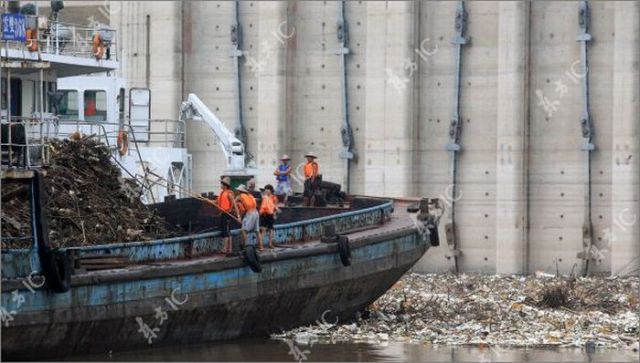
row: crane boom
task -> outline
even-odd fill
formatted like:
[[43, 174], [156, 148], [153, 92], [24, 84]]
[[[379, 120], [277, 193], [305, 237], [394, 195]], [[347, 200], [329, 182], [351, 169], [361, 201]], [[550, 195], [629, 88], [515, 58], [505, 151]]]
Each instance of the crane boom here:
[[246, 174], [246, 160], [245, 147], [244, 143], [234, 136], [232, 132], [228, 130], [215, 114], [194, 94], [190, 93], [187, 100], [183, 102], [181, 106], [179, 119], [185, 122], [190, 119], [202, 121], [206, 123], [214, 133], [219, 140], [226, 158], [227, 164], [227, 173], [242, 174]]

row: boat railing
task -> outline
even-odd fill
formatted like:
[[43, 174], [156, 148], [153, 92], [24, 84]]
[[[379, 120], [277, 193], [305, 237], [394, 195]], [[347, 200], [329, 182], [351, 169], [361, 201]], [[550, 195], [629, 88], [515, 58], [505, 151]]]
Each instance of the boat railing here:
[[[3, 47], [20, 50], [25, 53], [36, 53], [62, 55], [86, 58], [95, 58], [111, 60], [117, 60], [117, 33], [116, 29], [100, 24], [93, 26], [85, 26], [52, 20], [44, 16], [24, 15], [26, 24], [26, 41], [17, 41], [11, 40], [3, 41]], [[95, 34], [99, 34], [99, 43], [94, 38]]]
[[184, 148], [186, 145], [186, 129], [185, 122], [180, 120], [163, 119], [145, 120], [133, 120], [127, 119], [120, 123], [87, 121], [83, 120], [64, 119], [59, 121], [59, 126], [57, 131], [58, 137], [65, 137], [72, 133], [77, 132], [88, 135], [94, 135], [104, 143], [111, 147], [115, 147], [119, 133], [123, 130], [129, 137], [130, 142], [134, 142], [140, 146], [157, 146], [175, 148]]
[[2, 166], [10, 168], [27, 168], [40, 167], [49, 163], [49, 140], [56, 135], [58, 118], [49, 116], [45, 117], [36, 115], [31, 117], [25, 117], [11, 116], [7, 118], [6, 114], [3, 114], [0, 121], [2, 126], [1, 133]]
[[186, 128], [185, 121], [172, 119], [155, 119], [147, 120], [127, 119], [125, 122], [135, 134], [137, 142], [146, 144], [146, 146], [160, 146], [176, 148], [184, 148], [186, 145]]

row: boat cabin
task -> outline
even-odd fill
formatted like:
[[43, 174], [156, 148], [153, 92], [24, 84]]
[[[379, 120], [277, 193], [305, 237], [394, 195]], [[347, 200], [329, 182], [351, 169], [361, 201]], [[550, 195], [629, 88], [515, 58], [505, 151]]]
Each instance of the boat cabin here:
[[[52, 1], [51, 13], [47, 16], [39, 15], [38, 3], [21, 3], [17, 1], [5, 1], [0, 8], [2, 39], [0, 46], [1, 67], [0, 122], [2, 126], [2, 168], [33, 168], [46, 163], [47, 151], [45, 145], [47, 138], [58, 137], [58, 115], [61, 111], [66, 114], [73, 111], [73, 107], [77, 107], [74, 100], [60, 100], [57, 91], [58, 78], [97, 73], [108, 73], [117, 69], [118, 65], [116, 48], [117, 36], [115, 29], [99, 24], [88, 26], [64, 23], [58, 20], [59, 13], [65, 7], [61, 1]], [[100, 104], [99, 95], [94, 93], [93, 99], [97, 108]]]

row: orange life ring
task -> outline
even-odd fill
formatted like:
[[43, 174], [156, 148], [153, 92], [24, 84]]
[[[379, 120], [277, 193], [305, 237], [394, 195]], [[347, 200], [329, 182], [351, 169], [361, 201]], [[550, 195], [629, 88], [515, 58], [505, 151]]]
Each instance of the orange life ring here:
[[33, 52], [38, 50], [38, 46], [37, 31], [38, 30], [30, 28], [26, 30], [27, 46], [28, 50], [32, 52]]
[[99, 33], [96, 32], [93, 36], [93, 46], [92, 51], [93, 49], [93, 55], [94, 55], [96, 59], [100, 59], [104, 56], [105, 50], [104, 42], [103, 42], [101, 37]]
[[122, 130], [120, 130], [118, 134], [117, 141], [117, 148], [120, 155], [121, 156], [127, 155], [129, 143], [128, 133]]

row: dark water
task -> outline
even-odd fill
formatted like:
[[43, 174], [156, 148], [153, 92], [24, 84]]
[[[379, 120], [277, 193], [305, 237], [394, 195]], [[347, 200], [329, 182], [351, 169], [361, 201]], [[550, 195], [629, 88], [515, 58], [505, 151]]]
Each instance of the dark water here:
[[539, 348], [517, 349], [466, 347], [435, 347], [431, 345], [394, 342], [385, 344], [345, 343], [304, 345], [264, 339], [250, 339], [200, 345], [154, 348], [130, 352], [118, 352], [74, 357], [69, 360], [78, 361], [249, 361], [281, 361], [285, 362], [342, 361], [373, 361], [396, 362], [406, 361], [417, 362], [510, 362], [514, 361], [535, 362], [640, 362], [638, 353], [631, 350], [596, 350], [589, 354], [583, 349], [574, 348], [554, 349]]

